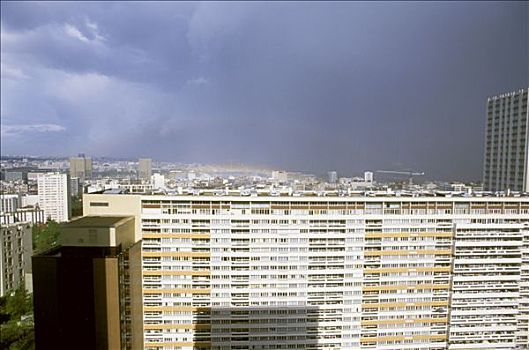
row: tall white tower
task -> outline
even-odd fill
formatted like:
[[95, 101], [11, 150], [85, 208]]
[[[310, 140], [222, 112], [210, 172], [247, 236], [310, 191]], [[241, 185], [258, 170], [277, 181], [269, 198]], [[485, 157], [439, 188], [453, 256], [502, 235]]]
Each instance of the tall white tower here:
[[68, 175], [59, 173], [45, 173], [38, 176], [38, 199], [39, 207], [44, 210], [45, 217], [59, 222], [68, 221], [71, 216], [71, 212], [68, 179]]

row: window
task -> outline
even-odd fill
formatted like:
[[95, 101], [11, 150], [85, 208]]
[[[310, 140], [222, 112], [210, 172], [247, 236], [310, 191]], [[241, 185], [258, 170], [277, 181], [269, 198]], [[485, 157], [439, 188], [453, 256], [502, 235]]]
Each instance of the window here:
[[90, 206], [93, 207], [108, 207], [109, 205], [109, 203], [107, 202], [90, 202]]

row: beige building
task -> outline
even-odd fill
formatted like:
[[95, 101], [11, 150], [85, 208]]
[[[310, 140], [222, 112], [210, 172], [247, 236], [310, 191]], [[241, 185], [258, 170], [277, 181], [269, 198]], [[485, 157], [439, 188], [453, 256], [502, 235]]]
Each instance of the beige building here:
[[143, 325], [141, 294], [141, 265], [140, 254], [141, 244], [134, 241], [135, 227], [134, 216], [86, 216], [62, 225], [58, 246], [33, 257], [35, 340], [37, 349], [61, 349], [72, 348], [85, 350], [98, 349], [141, 349], [143, 345], [142, 329]]
[[146, 181], [151, 181], [152, 171], [152, 160], [149, 158], [142, 158], [144, 159], [139, 159], [138, 166], [138, 175], [139, 179]]
[[81, 183], [88, 179], [91, 179], [93, 175], [93, 167], [92, 160], [90, 157], [81, 157], [70, 157], [70, 178], [78, 178]]
[[110, 195], [93, 194], [84, 196], [84, 212], [90, 215], [130, 215], [135, 217], [135, 239], [141, 243], [141, 283], [131, 278], [131, 282], [141, 285], [142, 326], [139, 332], [144, 349], [228, 349], [239, 348], [268, 349], [291, 348], [316, 349], [407, 349], [422, 350], [461, 349], [525, 349], [528, 345], [529, 299], [529, 197], [322, 197], [232, 196]]

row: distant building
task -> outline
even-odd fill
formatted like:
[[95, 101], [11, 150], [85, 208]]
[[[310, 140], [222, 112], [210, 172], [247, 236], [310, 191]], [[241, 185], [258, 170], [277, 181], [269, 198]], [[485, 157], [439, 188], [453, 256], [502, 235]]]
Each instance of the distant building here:
[[28, 194], [21, 196], [21, 206], [24, 207], [33, 206], [33, 207], [38, 205], [38, 194], [34, 194], [32, 195]]
[[456, 192], [467, 192], [472, 190], [472, 188], [468, 186], [463, 183], [453, 183], [451, 184], [450, 185], [450, 190]]
[[39, 174], [41, 174], [41, 172], [28, 172], [28, 181], [37, 181], [38, 179]]
[[328, 182], [333, 184], [337, 182], [338, 178], [337, 172], [335, 171], [329, 171], [328, 174]]
[[31, 224], [26, 222], [7, 225], [0, 225], [0, 298], [9, 291], [25, 285], [26, 274], [31, 274], [31, 268], [32, 242]]
[[138, 166], [138, 175], [139, 179], [147, 181], [151, 181], [152, 171], [152, 160], [149, 158], [141, 158], [143, 159], [139, 159]]
[[118, 188], [121, 189], [125, 190], [125, 192], [132, 194], [144, 194], [152, 192], [153, 187], [151, 183], [124, 183], [122, 184], [118, 184]]
[[4, 225], [17, 223], [24, 222], [28, 222], [33, 225], [38, 224], [42, 224], [46, 222], [46, 217], [43, 210], [38, 207], [29, 207], [27, 208], [20, 208], [15, 211], [4, 213], [0, 213], [0, 224]]
[[194, 171], [190, 171], [189, 173], [188, 171], [187, 178], [190, 182], [191, 181], [195, 180], [197, 177], [196, 173]]
[[151, 179], [152, 185], [154, 190], [164, 189], [165, 187], [165, 179], [164, 175], [158, 174], [160, 173], [156, 173], [152, 175]]
[[365, 172], [364, 173], [364, 181], [367, 183], [372, 183], [373, 181], [373, 172], [367, 171]]
[[68, 175], [67, 174], [53, 173], [47, 173], [45, 174], [41, 174], [38, 178], [38, 199], [39, 205], [44, 211], [46, 217], [59, 222], [67, 221], [71, 216]]
[[91, 157], [85, 157], [85, 165], [86, 179], [92, 179], [93, 177], [93, 162]]
[[338, 179], [338, 183], [342, 185], [350, 185], [350, 184], [353, 180], [352, 178], [346, 177], [341, 177]]
[[79, 178], [80, 182], [83, 182], [88, 179], [91, 179], [93, 175], [93, 169], [92, 158], [83, 156], [81, 157], [70, 157], [70, 178]]
[[79, 178], [75, 177], [71, 177], [69, 180], [70, 190], [70, 195], [73, 197], [77, 196], [81, 193], [82, 195], [82, 185]]
[[0, 213], [6, 213], [16, 211], [21, 205], [21, 199], [19, 195], [17, 194], [1, 194], [0, 197]]
[[517, 91], [491, 97], [487, 101], [486, 136], [485, 144], [483, 178], [484, 190], [489, 191], [529, 191], [529, 143], [528, 88]]
[[364, 177], [353, 177], [351, 182], [348, 184], [351, 189], [356, 190], [364, 190], [368, 188], [372, 187], [373, 183], [372, 181], [366, 181], [365, 175], [364, 173]]
[[23, 172], [17, 171], [6, 171], [4, 177], [5, 175], [5, 181], [23, 181]]
[[288, 179], [288, 175], [286, 172], [282, 171], [273, 171], [272, 174], [272, 180], [278, 182], [286, 182]]
[[70, 177], [74, 178], [81, 178], [79, 177], [85, 178], [86, 174], [85, 169], [85, 159], [81, 157], [72, 157], [69, 159], [70, 165], [69, 169]]
[[[37, 349], [69, 349], [73, 343], [76, 349], [140, 349], [143, 342], [141, 335], [143, 324], [141, 312], [141, 285], [129, 281], [139, 279], [141, 261], [139, 257], [141, 246], [134, 241], [135, 221], [133, 217], [103, 217], [93, 216], [79, 218], [61, 226], [58, 247], [34, 256], [33, 261], [34, 309], [35, 323], [35, 340]], [[135, 335], [141, 337], [136, 340]]]

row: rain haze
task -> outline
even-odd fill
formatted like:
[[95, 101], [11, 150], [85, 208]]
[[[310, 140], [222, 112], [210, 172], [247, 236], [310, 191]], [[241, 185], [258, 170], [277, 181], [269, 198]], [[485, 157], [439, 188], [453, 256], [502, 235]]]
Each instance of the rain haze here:
[[95, 156], [130, 157], [148, 156], [161, 161], [219, 163], [234, 162], [315, 173], [335, 170], [345, 175], [368, 169], [422, 170], [431, 178], [474, 180], [481, 179], [486, 97], [527, 87], [529, 74], [528, 2], [427, 2], [241, 3], [100, 2], [86, 3], [1, 2], [1, 153], [67, 156], [81, 152]]

